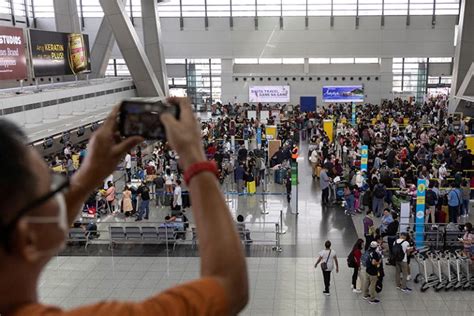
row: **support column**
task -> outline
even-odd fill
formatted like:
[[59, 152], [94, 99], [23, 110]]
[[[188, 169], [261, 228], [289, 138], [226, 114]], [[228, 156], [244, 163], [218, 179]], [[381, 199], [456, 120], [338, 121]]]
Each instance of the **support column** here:
[[115, 39], [113, 35], [113, 31], [108, 23], [105, 18], [103, 18], [99, 28], [92, 48], [91, 55], [91, 62], [92, 76], [95, 78], [100, 78], [104, 77], [106, 72], [109, 61], [112, 54], [113, 48], [115, 44]]
[[73, 33], [81, 33], [81, 27], [78, 13], [76, 0], [54, 0], [55, 21], [56, 27], [56, 31], [60, 32]]
[[148, 97], [165, 96], [160, 86], [157, 78], [150, 63], [136, 31], [131, 22], [125, 9], [124, 3], [120, 0], [99, 0], [104, 13], [104, 17], [111, 28], [123, 57], [128, 67], [137, 89], [138, 96], [143, 97]]
[[380, 69], [379, 85], [379, 89], [378, 93], [379, 99], [374, 101], [378, 103], [381, 102], [381, 99], [393, 99], [393, 58], [381, 58]]
[[449, 113], [458, 112], [462, 112], [468, 115], [474, 115], [474, 109], [466, 106], [468, 102], [460, 99], [460, 97], [467, 96], [474, 96], [474, 82], [472, 75], [474, 64], [474, 1], [468, 0], [462, 0], [461, 4], [457, 40], [456, 38], [456, 43], [451, 93], [449, 108]]
[[[234, 83], [233, 76], [233, 59], [221, 59], [221, 76], [222, 90], [221, 95], [223, 102], [227, 103], [228, 102], [232, 102], [232, 103], [236, 102], [235, 97], [239, 96], [238, 95], [235, 90], [234, 85], [239, 85], [238, 83]], [[242, 99], [237, 101], [243, 101]]]
[[141, 0], [142, 13], [143, 29], [145, 51], [152, 66], [159, 83], [162, 88], [164, 93], [167, 95], [169, 90], [166, 64], [165, 60], [164, 49], [162, 43], [161, 29], [160, 20], [158, 14], [158, 1]]

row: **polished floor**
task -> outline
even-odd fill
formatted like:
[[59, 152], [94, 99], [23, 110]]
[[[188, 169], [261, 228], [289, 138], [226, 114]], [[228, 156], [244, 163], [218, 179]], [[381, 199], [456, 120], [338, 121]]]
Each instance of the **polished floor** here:
[[[347, 267], [346, 257], [361, 232], [362, 226], [362, 216], [352, 218], [344, 215], [340, 207], [322, 208], [320, 204], [320, 192], [317, 181], [312, 181], [309, 167], [306, 160], [300, 163], [298, 197], [299, 195], [298, 215], [296, 215], [296, 205], [288, 205], [281, 186], [270, 182], [266, 191], [275, 195], [241, 197], [231, 194], [226, 195], [233, 216], [242, 214], [253, 232], [252, 237], [258, 242], [246, 248], [251, 290], [250, 302], [241, 315], [441, 315], [474, 315], [474, 292], [422, 292], [411, 282], [407, 283], [415, 290], [409, 295], [396, 290], [394, 282], [394, 270], [391, 266], [385, 269], [384, 289], [380, 295], [382, 303], [378, 305], [370, 305], [357, 294], [352, 293], [350, 282], [352, 271]], [[107, 300], [127, 300], [138, 301], [176, 284], [199, 277], [199, 252], [188, 243], [177, 245], [176, 251], [168, 251], [162, 246], [125, 245], [109, 250], [107, 245], [90, 245], [86, 251], [83, 246], [71, 246], [60, 256], [53, 259], [42, 276], [39, 288], [40, 299], [45, 303], [58, 305], [65, 308]], [[332, 240], [333, 248], [338, 254], [341, 270], [339, 274], [332, 273], [331, 297], [322, 296], [323, 284], [321, 271], [313, 268], [315, 259], [327, 239]], [[273, 224], [280, 221], [280, 211], [283, 211], [282, 221], [285, 234], [281, 235], [281, 253], [271, 250], [274, 237]], [[111, 221], [116, 225], [150, 225], [145, 222], [135, 223], [132, 218], [125, 221], [119, 216], [103, 218], [98, 227], [105, 230]], [[167, 208], [152, 208], [149, 222], [160, 222], [168, 212]], [[232, 191], [230, 185], [223, 187], [224, 192]], [[413, 265], [412, 275], [417, 273], [417, 266]], [[188, 211], [191, 223], [193, 215]], [[101, 236], [106, 244], [106, 236]]]

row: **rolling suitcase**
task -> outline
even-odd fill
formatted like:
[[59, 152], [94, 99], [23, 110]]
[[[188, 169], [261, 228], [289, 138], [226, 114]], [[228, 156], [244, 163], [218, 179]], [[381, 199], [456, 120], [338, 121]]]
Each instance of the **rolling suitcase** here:
[[250, 194], [255, 194], [256, 192], [256, 182], [254, 181], [250, 181], [252, 182], [247, 182], [247, 192]]
[[284, 183], [285, 175], [285, 169], [279, 168], [281, 169], [276, 170], [275, 173], [275, 183], [279, 184], [283, 184]]

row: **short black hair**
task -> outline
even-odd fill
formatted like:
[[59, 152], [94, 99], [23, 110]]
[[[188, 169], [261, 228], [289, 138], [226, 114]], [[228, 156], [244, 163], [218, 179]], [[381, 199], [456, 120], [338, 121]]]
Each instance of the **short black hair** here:
[[27, 138], [23, 131], [15, 124], [10, 121], [0, 118], [0, 192], [3, 198], [0, 203], [0, 208], [2, 212], [0, 219], [1, 226], [7, 225], [14, 214], [5, 214], [6, 205], [11, 206], [16, 204], [21, 200], [24, 204], [26, 196], [31, 196], [31, 194], [25, 194], [25, 192], [35, 192], [37, 178], [27, 160]]
[[244, 222], [244, 217], [242, 215], [238, 215], [237, 217], [237, 221], [240, 222]]
[[327, 240], [325, 243], [325, 248], [328, 249], [331, 247], [331, 241]]

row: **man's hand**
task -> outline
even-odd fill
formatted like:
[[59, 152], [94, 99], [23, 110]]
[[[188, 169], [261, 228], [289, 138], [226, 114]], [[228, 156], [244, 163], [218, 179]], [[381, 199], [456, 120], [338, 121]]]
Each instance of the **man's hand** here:
[[116, 105], [101, 127], [92, 136], [90, 140], [86, 157], [75, 177], [79, 181], [80, 185], [85, 186], [90, 189], [93, 189], [101, 184], [105, 178], [114, 172], [118, 164], [127, 152], [144, 140], [142, 137], [131, 137], [126, 139], [122, 139], [119, 133], [116, 119], [120, 108]]
[[201, 134], [190, 104], [188, 98], [177, 98], [173, 97], [168, 99], [168, 102], [180, 106], [180, 118], [178, 122], [171, 114], [167, 113], [161, 115], [161, 120], [166, 130], [167, 139], [172, 148], [176, 151], [180, 158], [179, 162], [184, 171], [185, 170], [194, 163], [205, 161], [207, 160], [203, 149]]

